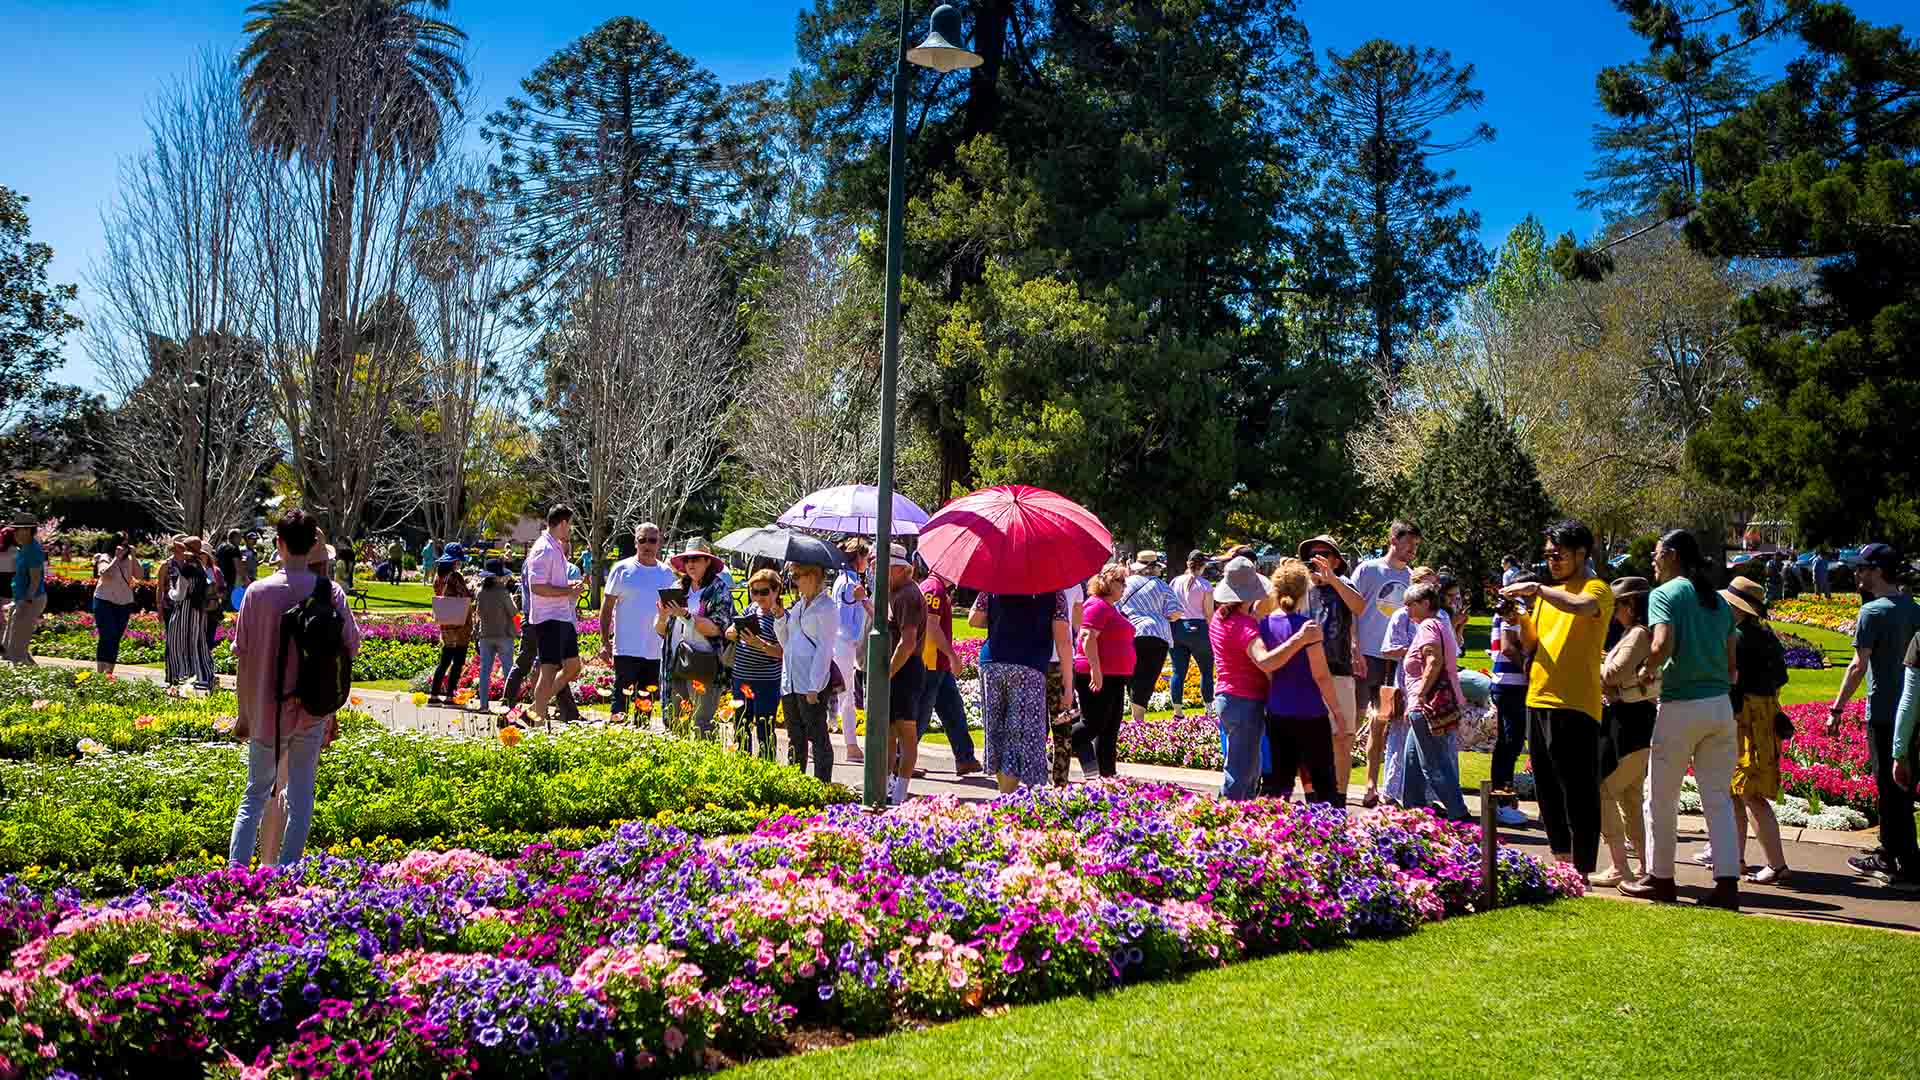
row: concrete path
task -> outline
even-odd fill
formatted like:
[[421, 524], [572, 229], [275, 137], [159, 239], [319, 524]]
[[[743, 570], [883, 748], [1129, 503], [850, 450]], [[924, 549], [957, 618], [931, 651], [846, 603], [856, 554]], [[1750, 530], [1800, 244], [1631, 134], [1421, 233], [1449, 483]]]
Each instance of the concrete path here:
[[[1742, 910], [1752, 913], [1916, 932], [1920, 932], [1920, 894], [1900, 893], [1854, 872], [1845, 860], [1878, 843], [1877, 831], [1843, 832], [1797, 829], [1785, 831], [1785, 845], [1792, 876], [1787, 884], [1778, 887], [1742, 884]], [[459, 737], [494, 738], [497, 728], [494, 717], [459, 709], [416, 706], [410, 692], [355, 690], [359, 708], [392, 729]], [[951, 749], [943, 743], [927, 742], [920, 747], [920, 763], [929, 773], [911, 784], [915, 796], [946, 794], [969, 800], [989, 800], [999, 794], [991, 776], [956, 777]], [[1706, 842], [1706, 821], [1696, 815], [1679, 817], [1679, 860], [1676, 872], [1683, 904], [1703, 899], [1712, 886], [1711, 872], [1688, 861], [1695, 850]], [[1199, 792], [1218, 792], [1219, 773], [1121, 762], [1122, 776], [1175, 784]], [[1500, 828], [1498, 841], [1547, 858], [1546, 835], [1537, 823], [1522, 828]], [[847, 761], [844, 748], [836, 732], [834, 780], [859, 793], [864, 788], [863, 766]], [[159, 669], [122, 665], [121, 676], [159, 680]], [[90, 663], [44, 658], [42, 664], [88, 670]], [[1610, 888], [1595, 890], [1591, 895], [1634, 903]], [[780, 734], [779, 760], [786, 761], [786, 737]], [[1749, 839], [1749, 857], [1759, 858], [1758, 843]], [[1466, 800], [1477, 815], [1478, 799], [1470, 792]], [[231, 677], [222, 677], [222, 685], [231, 687]]]

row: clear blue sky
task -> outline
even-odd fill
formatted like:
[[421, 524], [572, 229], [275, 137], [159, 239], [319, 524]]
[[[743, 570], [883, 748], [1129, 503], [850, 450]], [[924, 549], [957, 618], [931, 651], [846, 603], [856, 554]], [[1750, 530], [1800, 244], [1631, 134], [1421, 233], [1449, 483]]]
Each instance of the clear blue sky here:
[[[144, 149], [143, 110], [166, 81], [186, 71], [200, 48], [237, 49], [245, 0], [0, 0], [0, 29], [10, 41], [0, 73], [0, 182], [26, 194], [36, 238], [55, 247], [54, 279], [74, 283], [101, 248], [100, 210], [113, 197], [118, 161]], [[1298, 0], [1316, 50], [1346, 49], [1375, 36], [1451, 50], [1457, 62], [1475, 63], [1487, 100], [1483, 117], [1498, 129], [1497, 142], [1448, 159], [1473, 189], [1472, 206], [1482, 213], [1490, 246], [1529, 212], [1539, 214], [1551, 234], [1592, 231], [1598, 219], [1577, 209], [1573, 196], [1590, 161], [1590, 127], [1598, 118], [1592, 80], [1603, 66], [1640, 56], [1644, 47], [1606, 0], [1373, 0]], [[449, 17], [469, 33], [477, 113], [495, 108], [542, 59], [611, 16], [628, 13], [648, 20], [673, 44], [728, 82], [783, 76], [795, 64], [795, 20], [804, 0], [683, 0], [646, 6], [554, 0], [452, 0]], [[62, 379], [93, 385], [93, 372], [72, 344]], [[1886, 0], [1854, 4], [1862, 15], [1892, 21], [1902, 4]]]

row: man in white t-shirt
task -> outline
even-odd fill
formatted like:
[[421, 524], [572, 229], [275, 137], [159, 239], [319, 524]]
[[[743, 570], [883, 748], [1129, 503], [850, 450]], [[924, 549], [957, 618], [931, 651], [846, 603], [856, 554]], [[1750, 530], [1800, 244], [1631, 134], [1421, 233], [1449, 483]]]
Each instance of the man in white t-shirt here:
[[547, 514], [547, 528], [531, 547], [523, 569], [531, 601], [525, 618], [533, 624], [539, 664], [532, 711], [543, 724], [548, 722], [548, 706], [555, 694], [579, 676], [581, 663], [574, 615], [577, 599], [586, 582], [568, 573], [572, 567], [566, 555], [574, 511], [564, 506], [555, 506]]
[[611, 695], [611, 715], [618, 718], [627, 714], [627, 693], [637, 689], [641, 695], [654, 696], [660, 686], [662, 639], [655, 626], [660, 589], [673, 587], [677, 580], [671, 569], [658, 560], [663, 535], [657, 523], [644, 522], [634, 527], [635, 556], [616, 562], [608, 572], [601, 611], [602, 647], [598, 658], [614, 667], [614, 682]]

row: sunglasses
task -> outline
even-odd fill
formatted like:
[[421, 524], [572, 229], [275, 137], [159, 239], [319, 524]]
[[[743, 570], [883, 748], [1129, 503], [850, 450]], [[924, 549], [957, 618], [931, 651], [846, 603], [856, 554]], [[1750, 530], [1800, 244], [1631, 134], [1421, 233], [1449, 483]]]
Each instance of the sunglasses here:
[[773, 595], [771, 589], [761, 589], [757, 588], [751, 590], [751, 595], [760, 597]]

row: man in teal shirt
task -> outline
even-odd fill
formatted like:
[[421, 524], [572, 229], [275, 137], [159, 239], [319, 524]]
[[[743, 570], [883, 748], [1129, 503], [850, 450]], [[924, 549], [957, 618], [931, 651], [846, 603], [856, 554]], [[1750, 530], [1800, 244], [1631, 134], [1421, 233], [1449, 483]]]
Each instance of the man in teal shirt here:
[[1841, 688], [1829, 709], [1828, 733], [1836, 733], [1844, 708], [1865, 677], [1868, 689], [1867, 728], [1870, 759], [1874, 768], [1882, 845], [1880, 850], [1847, 860], [1857, 871], [1906, 891], [1920, 891], [1920, 847], [1916, 846], [1914, 795], [1895, 778], [1895, 721], [1901, 696], [1905, 655], [1920, 625], [1920, 607], [1900, 585], [1902, 558], [1887, 544], [1873, 543], [1861, 548], [1856, 577], [1866, 602], [1857, 617], [1854, 638], [1855, 656], [1846, 669]]
[[45, 580], [47, 561], [43, 550], [37, 541], [38, 522], [34, 518], [24, 516], [15, 518], [9, 527], [13, 530], [17, 550], [12, 594], [13, 598], [5, 645], [5, 658], [13, 663], [32, 664], [30, 643], [47, 603]]

